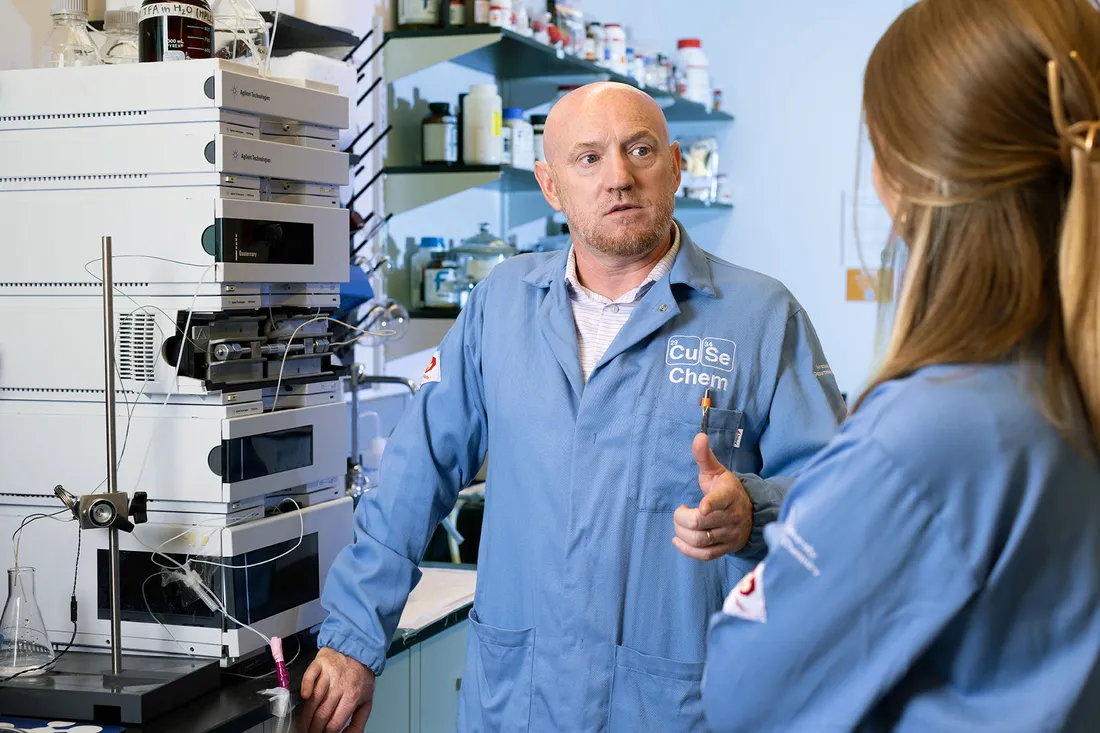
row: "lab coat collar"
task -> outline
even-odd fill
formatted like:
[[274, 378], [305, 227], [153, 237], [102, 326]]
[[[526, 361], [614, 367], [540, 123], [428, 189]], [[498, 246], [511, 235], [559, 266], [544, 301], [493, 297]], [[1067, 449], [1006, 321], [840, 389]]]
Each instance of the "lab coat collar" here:
[[681, 248], [670, 272], [670, 283], [687, 285], [695, 290], [711, 297], [716, 297], [710, 260], [706, 252], [695, 243], [680, 222], [675, 221], [680, 230], [681, 238]]
[[[669, 275], [671, 284], [685, 284], [700, 292], [712, 297], [716, 295], [709, 259], [704, 251], [693, 241], [679, 221], [674, 220], [674, 224], [679, 228], [681, 240], [680, 250]], [[556, 281], [564, 281], [568, 262], [568, 249], [564, 249], [533, 270], [524, 278], [525, 282], [535, 287], [547, 289]]]

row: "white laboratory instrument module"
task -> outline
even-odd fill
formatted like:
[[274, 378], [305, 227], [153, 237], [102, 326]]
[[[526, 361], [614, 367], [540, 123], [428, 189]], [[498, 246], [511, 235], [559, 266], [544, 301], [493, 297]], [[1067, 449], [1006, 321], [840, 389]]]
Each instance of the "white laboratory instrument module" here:
[[0, 536], [17, 540], [0, 542], [0, 568], [38, 566], [36, 595], [57, 659], [49, 669], [24, 668], [12, 679], [0, 673], [0, 709], [6, 714], [143, 723], [217, 685], [217, 668], [266, 650], [268, 637], [290, 637], [321, 622], [320, 590], [337, 551], [352, 540], [352, 500], [345, 495], [349, 423], [329, 316], [339, 305], [340, 285], [349, 279], [349, 220], [338, 193], [349, 179], [348, 159], [337, 143], [348, 122], [349, 101], [329, 85], [264, 77], [251, 67], [212, 60], [0, 72], [0, 221], [5, 222], [0, 283], [0, 459], [5, 473], [0, 502]]

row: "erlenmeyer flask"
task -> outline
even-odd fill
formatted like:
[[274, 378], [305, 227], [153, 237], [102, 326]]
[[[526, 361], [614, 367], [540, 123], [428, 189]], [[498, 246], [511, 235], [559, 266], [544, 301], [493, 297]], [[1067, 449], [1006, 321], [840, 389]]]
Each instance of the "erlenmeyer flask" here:
[[28, 677], [46, 672], [54, 659], [54, 654], [40, 610], [35, 597], [34, 584], [34, 567], [17, 567], [8, 571], [8, 596], [0, 620], [0, 678], [21, 673]]

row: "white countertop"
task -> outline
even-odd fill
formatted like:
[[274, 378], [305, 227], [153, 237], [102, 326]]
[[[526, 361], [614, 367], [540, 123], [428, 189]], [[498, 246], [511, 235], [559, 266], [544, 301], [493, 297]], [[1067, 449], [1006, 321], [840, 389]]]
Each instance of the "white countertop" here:
[[475, 570], [462, 569], [424, 568], [422, 572], [422, 578], [410, 595], [399, 622], [399, 630], [418, 631], [453, 612], [473, 602], [477, 575]]

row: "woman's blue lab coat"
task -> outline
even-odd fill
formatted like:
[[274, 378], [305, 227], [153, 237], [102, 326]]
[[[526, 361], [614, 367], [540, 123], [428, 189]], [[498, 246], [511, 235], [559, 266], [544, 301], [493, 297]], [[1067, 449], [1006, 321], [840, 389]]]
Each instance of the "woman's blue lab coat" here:
[[729, 598], [710, 630], [704, 692], [707, 719], [714, 733], [777, 731], [891, 731], [895, 733], [1022, 733], [1100, 731], [1100, 470], [1089, 454], [1076, 452], [1036, 408], [1039, 381], [1018, 366], [932, 367], [877, 389], [832, 443], [806, 468], [784, 504], [781, 520], [767, 528], [768, 558]]
[[[516, 257], [492, 270], [444, 341], [420, 393], [395, 430], [382, 461], [380, 487], [362, 497], [357, 511], [357, 540], [333, 565], [322, 598], [329, 615], [318, 641], [379, 671], [428, 540], [489, 453], [486, 506], [459, 719], [460, 731], [690, 733], [704, 730], [701, 692], [706, 624], [731, 589], [763, 554], [761, 527], [774, 519], [793, 474], [834, 435], [845, 409], [807, 316], [780, 283], [709, 257], [685, 235], [671, 273], [651, 288], [585, 384], [565, 278], [566, 252]], [[744, 553], [705, 563], [689, 559], [675, 550], [672, 512], [702, 499], [690, 446], [701, 425], [700, 401], [708, 385], [714, 392], [708, 434], [718, 459], [743, 475], [755, 509], [753, 539]], [[746, 669], [758, 668], [759, 660], [744, 659]]]

